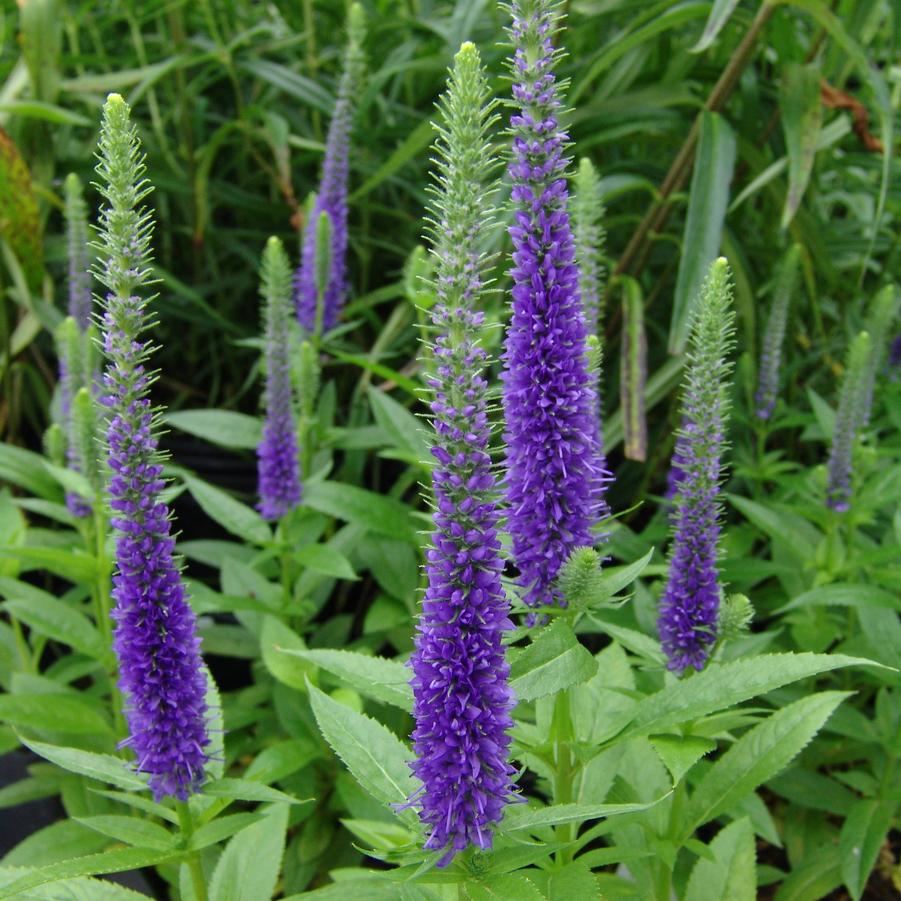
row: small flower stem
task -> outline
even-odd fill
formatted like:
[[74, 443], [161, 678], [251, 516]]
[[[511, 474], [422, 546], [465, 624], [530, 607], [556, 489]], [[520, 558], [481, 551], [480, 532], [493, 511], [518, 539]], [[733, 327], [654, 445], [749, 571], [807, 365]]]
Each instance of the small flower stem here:
[[[209, 901], [199, 852], [195, 851], [188, 856], [186, 861], [191, 878], [194, 896], [194, 901]], [[189, 806], [186, 801], [179, 801], [175, 804], [185, 846], [189, 844], [194, 828], [193, 820]]]

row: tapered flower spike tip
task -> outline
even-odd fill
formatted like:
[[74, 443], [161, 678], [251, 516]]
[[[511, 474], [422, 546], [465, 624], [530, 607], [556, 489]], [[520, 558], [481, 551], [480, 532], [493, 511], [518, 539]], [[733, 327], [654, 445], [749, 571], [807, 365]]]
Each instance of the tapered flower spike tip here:
[[427, 233], [435, 266], [431, 284], [436, 300], [430, 311], [427, 384], [431, 398], [434, 524], [426, 560], [427, 584], [412, 658], [415, 729], [412, 736], [416, 758], [410, 766], [423, 787], [410, 801], [428, 830], [427, 848], [444, 852], [438, 864], [442, 867], [467, 846], [490, 849], [493, 831], [513, 793], [513, 768], [508, 762], [512, 700], [502, 638], [511, 625], [501, 575], [504, 567], [498, 533], [497, 486], [489, 452], [487, 356], [479, 341], [484, 328], [483, 297], [487, 260], [479, 250], [481, 234], [492, 221], [497, 167], [487, 134], [494, 123], [489, 89], [475, 46], [467, 42], [455, 56], [447, 90], [440, 100]]
[[734, 315], [731, 304], [730, 276], [727, 261], [721, 257], [711, 265], [692, 319], [687, 368], [682, 392], [681, 423], [672, 460], [679, 471], [672, 519], [673, 539], [670, 555], [668, 579], [658, 614], [658, 632], [671, 670], [681, 674], [687, 667], [702, 670], [714, 645], [721, 598], [717, 561], [721, 486], [729, 404], [728, 382], [732, 367], [727, 356], [733, 347]]
[[[337, 98], [328, 132], [317, 194], [304, 231], [301, 264], [294, 274], [294, 297], [297, 320], [309, 335], [316, 331], [318, 319], [324, 332], [336, 326], [341, 314], [347, 292], [346, 257], [347, 253], [349, 152], [354, 110], [365, 70], [365, 57], [363, 46], [366, 30], [365, 14], [360, 4], [353, 4], [349, 10], [347, 24], [347, 42]], [[321, 213], [327, 214], [331, 224], [330, 247], [330, 272], [325, 292], [320, 292], [317, 282], [317, 235]]]
[[115, 631], [113, 645], [117, 656], [129, 735], [125, 743], [134, 751], [138, 771], [149, 774], [149, 786], [157, 800], [170, 795], [184, 800], [202, 784], [207, 757], [206, 686], [195, 621], [175, 559], [169, 509], [161, 497], [165, 484], [157, 434], [157, 416], [148, 394], [154, 378], [146, 366], [154, 348], [146, 333], [154, 320], [144, 293], [151, 279], [149, 267], [153, 220], [141, 203], [150, 191], [138, 138], [121, 95], [110, 95], [104, 105], [97, 166], [98, 186], [104, 201], [100, 211], [95, 276], [108, 290], [102, 298], [102, 342], [106, 363], [100, 401], [107, 409], [107, 437], [108, 493], [116, 542], [113, 587]]

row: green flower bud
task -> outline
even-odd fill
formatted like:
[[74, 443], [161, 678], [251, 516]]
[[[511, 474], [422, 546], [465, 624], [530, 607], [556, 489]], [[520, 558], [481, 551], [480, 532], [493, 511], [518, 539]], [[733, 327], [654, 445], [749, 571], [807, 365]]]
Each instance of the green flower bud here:
[[732, 594], [726, 598], [720, 609], [717, 630], [719, 637], [724, 641], [734, 640], [747, 631], [754, 616], [754, 609], [749, 599], [744, 594]]

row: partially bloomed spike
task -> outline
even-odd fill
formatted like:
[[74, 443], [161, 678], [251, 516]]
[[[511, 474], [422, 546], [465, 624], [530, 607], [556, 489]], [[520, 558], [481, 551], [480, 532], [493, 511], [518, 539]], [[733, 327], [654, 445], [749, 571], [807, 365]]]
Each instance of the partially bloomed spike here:
[[755, 413], [760, 420], [767, 420], [772, 416], [779, 390], [779, 378], [782, 353], [790, 303], [797, 284], [801, 255], [801, 246], [795, 243], [781, 263], [774, 286], [772, 303], [762, 344], [758, 375], [758, 385], [755, 397]]
[[[362, 44], [365, 36], [365, 20], [362, 7], [354, 2], [348, 16], [348, 41], [337, 98], [328, 133], [318, 192], [304, 233], [301, 264], [295, 275], [294, 287], [297, 318], [304, 330], [312, 334], [317, 328], [326, 331], [335, 326], [342, 310], [347, 290], [346, 260], [348, 208], [347, 204], [350, 137], [357, 96], [361, 88], [365, 61]], [[330, 277], [321, 296], [317, 286], [317, 239], [320, 215], [325, 213], [330, 221]], [[317, 305], [321, 311], [317, 318]]]
[[412, 736], [416, 758], [411, 767], [422, 783], [421, 792], [412, 799], [429, 831], [426, 847], [445, 851], [439, 866], [470, 845], [490, 849], [493, 829], [513, 791], [508, 753], [513, 702], [501, 637], [511, 626], [501, 576], [503, 566], [498, 535], [497, 488], [489, 454], [490, 431], [487, 408], [486, 354], [480, 344], [485, 260], [479, 248], [480, 237], [493, 215], [492, 200], [496, 187], [496, 167], [487, 135], [493, 120], [487, 83], [476, 48], [467, 42], [456, 56], [447, 91], [440, 100], [429, 235], [435, 265], [433, 287], [437, 300], [430, 312], [434, 344], [428, 383], [431, 392], [434, 511], [434, 528], [427, 556], [428, 582], [412, 657], [415, 729]]
[[728, 359], [734, 332], [728, 264], [722, 257], [712, 264], [692, 321], [688, 355], [688, 367], [683, 386], [680, 427], [674, 455], [680, 471], [672, 516], [673, 535], [668, 578], [658, 615], [658, 632], [671, 670], [681, 674], [686, 668], [703, 669], [715, 640], [721, 593], [717, 564], [721, 483], [723, 478], [731, 364]]
[[866, 366], [860, 410], [860, 424], [865, 428], [869, 423], [872, 409], [877, 376], [881, 371], [886, 359], [891, 326], [898, 313], [898, 305], [896, 297], [896, 288], [894, 284], [887, 284], [872, 298], [866, 319], [865, 327], [871, 339], [871, 352]]
[[154, 376], [147, 366], [153, 348], [146, 331], [154, 324], [147, 295], [152, 219], [142, 202], [151, 191], [138, 138], [126, 102], [114, 93], [104, 104], [97, 171], [103, 203], [99, 222], [99, 257], [94, 274], [108, 291], [102, 300], [102, 338], [105, 361], [102, 402], [108, 411], [107, 438], [108, 490], [116, 541], [113, 587], [115, 628], [114, 648], [118, 657], [130, 736], [127, 741], [136, 755], [138, 770], [150, 775], [149, 784], [157, 800], [166, 795], [184, 799], [202, 784], [207, 753], [205, 685], [195, 621], [173, 554], [170, 513], [161, 496], [164, 486], [154, 410], [148, 395]]
[[827, 469], [827, 485], [826, 504], [837, 512], [849, 511], [852, 496], [853, 452], [858, 433], [863, 421], [861, 410], [866, 400], [870, 385], [868, 379], [872, 347], [870, 335], [866, 332], [861, 332], [856, 337], [849, 348], [836, 417]]
[[512, 4], [513, 81], [512, 154], [509, 171], [512, 182], [513, 223], [512, 314], [506, 337], [503, 372], [509, 530], [524, 601], [531, 606], [560, 604], [561, 598], [554, 586], [559, 568], [575, 548], [593, 545], [591, 530], [599, 518], [604, 480], [596, 412], [597, 400], [586, 362], [586, 327], [579, 294], [579, 274], [568, 208], [566, 134], [558, 120], [561, 103], [554, 68], [557, 54], [553, 42], [558, 31], [557, 6], [548, 0], [518, 0]]
[[261, 275], [261, 294], [265, 307], [265, 363], [266, 367], [265, 420], [262, 440], [258, 448], [258, 469], [259, 509], [263, 517], [271, 521], [279, 519], [299, 504], [301, 496], [297, 429], [291, 379], [291, 276], [289, 262], [281, 241], [273, 237], [267, 243], [263, 256]]

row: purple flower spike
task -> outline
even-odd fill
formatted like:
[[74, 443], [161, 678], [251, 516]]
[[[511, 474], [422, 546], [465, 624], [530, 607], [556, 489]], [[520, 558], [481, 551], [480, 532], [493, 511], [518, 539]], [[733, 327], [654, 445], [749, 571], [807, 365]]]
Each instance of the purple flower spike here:
[[568, 139], [556, 120], [560, 104], [553, 68], [556, 56], [553, 40], [557, 30], [555, 4], [546, 0], [524, 0], [512, 3], [513, 93], [516, 110], [510, 119], [514, 150], [509, 168], [514, 206], [512, 318], [507, 331], [503, 373], [509, 529], [525, 603], [533, 607], [561, 602], [554, 583], [559, 569], [574, 548], [593, 545], [591, 529], [598, 521], [605, 476], [601, 461], [595, 393], [586, 363], [586, 329], [579, 296], [579, 273], [574, 261], [574, 244], [568, 211], [567, 160], [564, 154]]
[[281, 242], [275, 237], [269, 239], [263, 256], [261, 293], [266, 303], [266, 387], [265, 391], [266, 417], [262, 440], [258, 448], [259, 509], [264, 518], [271, 521], [279, 519], [299, 504], [301, 496], [298, 445], [290, 369], [290, 307], [291, 279], [289, 263]]
[[[351, 8], [348, 18], [348, 44], [336, 102], [328, 132], [319, 188], [304, 233], [301, 264], [295, 273], [294, 288], [297, 317], [303, 329], [309, 333], [328, 331], [336, 325], [344, 303], [347, 287], [346, 265], [348, 208], [347, 204], [349, 147], [355, 102], [361, 84], [364, 61], [362, 46], [365, 30], [364, 13], [356, 2]], [[323, 293], [321, 322], [317, 322], [317, 308], [319, 304], [319, 289], [316, 276], [317, 246], [317, 227], [321, 213], [328, 214], [331, 226], [331, 239], [328, 255], [330, 262], [330, 277]]]
[[145, 299], [138, 294], [148, 281], [152, 224], [149, 212], [138, 206], [150, 191], [137, 136], [127, 104], [118, 94], [111, 94], [104, 107], [97, 169], [104, 201], [100, 215], [101, 258], [94, 274], [108, 290], [103, 306], [102, 327], [106, 363], [101, 401], [108, 411], [107, 460], [111, 474], [108, 487], [113, 526], [116, 531], [116, 567], [113, 582], [115, 632], [113, 645], [120, 665], [120, 687], [125, 697], [130, 744], [137, 758], [137, 770], [149, 774], [149, 786], [157, 800], [170, 795], [183, 800], [203, 782], [206, 757], [206, 686], [195, 622], [173, 554], [170, 513], [160, 496], [165, 484], [155, 428], [155, 413], [147, 395], [153, 378], [146, 365], [153, 347], [143, 334], [153, 321]]
[[489, 452], [490, 429], [487, 410], [486, 353], [478, 344], [485, 317], [474, 308], [481, 302], [485, 261], [477, 249], [481, 232], [492, 219], [496, 168], [486, 133], [497, 117], [491, 116], [488, 87], [475, 46], [466, 42], [456, 56], [447, 93], [441, 98], [430, 234], [435, 265], [434, 288], [437, 300], [430, 313], [435, 334], [429, 386], [432, 392], [434, 523], [426, 567], [428, 580], [412, 658], [415, 729], [412, 736], [417, 759], [410, 765], [423, 787], [411, 800], [430, 832], [425, 847], [445, 852], [438, 865], [443, 866], [469, 845], [490, 849], [493, 830], [513, 792], [508, 754], [512, 699], [502, 637], [512, 626], [501, 578], [503, 566], [498, 535], [497, 487]]
[[728, 407], [728, 378], [731, 366], [726, 357], [732, 345], [733, 321], [727, 262], [721, 258], [713, 263], [702, 290], [692, 326], [688, 369], [683, 387], [682, 420], [673, 457], [672, 472], [679, 474], [675, 481], [675, 505], [672, 516], [674, 534], [667, 584], [659, 607], [658, 630], [670, 669], [680, 674], [690, 666], [699, 671], [704, 667], [716, 638], [716, 627], [721, 597], [716, 561], [719, 532], [719, 498]]
[[774, 288], [772, 304], [763, 340], [759, 364], [758, 386], [755, 396], [755, 415], [762, 420], [767, 420], [772, 417], [778, 396], [781, 360], [790, 304], [796, 285], [799, 273], [802, 249], [801, 245], [795, 243], [789, 251], [780, 266]]
[[853, 454], [859, 431], [865, 418], [865, 407], [871, 388], [869, 373], [873, 351], [871, 338], [868, 332], [861, 332], [856, 337], [849, 348], [834, 427], [833, 438], [827, 468], [827, 482], [826, 503], [829, 508], [842, 514], [850, 509], [852, 496]]

